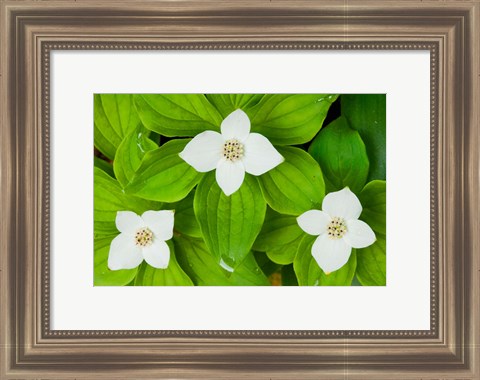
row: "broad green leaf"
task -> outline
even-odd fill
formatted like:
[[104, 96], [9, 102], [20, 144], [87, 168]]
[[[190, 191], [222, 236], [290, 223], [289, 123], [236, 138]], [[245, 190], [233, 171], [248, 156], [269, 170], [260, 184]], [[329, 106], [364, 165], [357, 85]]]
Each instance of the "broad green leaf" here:
[[315, 236], [305, 235], [300, 244], [294, 262], [294, 269], [300, 286], [350, 286], [354, 277], [357, 264], [356, 254], [353, 248], [348, 262], [343, 267], [327, 275], [318, 265], [311, 253], [312, 246], [317, 237]]
[[341, 95], [341, 105], [342, 115], [346, 117], [351, 127], [359, 132], [365, 144], [370, 164], [368, 181], [375, 179], [386, 180], [386, 94], [351, 94], [351, 95]]
[[134, 106], [132, 94], [94, 94], [94, 145], [107, 157], [112, 160], [114, 159], [116, 150], [125, 136], [135, 129], [140, 124], [140, 120]]
[[365, 146], [358, 132], [350, 128], [347, 121], [344, 117], [339, 117], [321, 130], [321, 131], [312, 142], [308, 151], [312, 156], [320, 165], [326, 184], [327, 192], [331, 192], [340, 190], [347, 186], [354, 192], [359, 192], [365, 184], [368, 175], [369, 163], [366, 151]]
[[184, 234], [188, 236], [200, 238], [203, 237], [198, 223], [195, 216], [193, 206], [193, 202], [195, 191], [192, 191], [186, 198], [176, 203], [170, 204], [168, 208], [175, 210], [174, 228], [177, 233]]
[[223, 118], [217, 110], [207, 99], [204, 94], [136, 94], [134, 98], [141, 121], [147, 128], [160, 134], [169, 137], [184, 136], [193, 136], [206, 130], [212, 130], [219, 131]]
[[160, 269], [152, 267], [145, 262], [141, 264], [138, 270], [138, 273], [135, 279], [135, 286], [192, 286], [193, 282], [180, 266], [176, 259], [174, 245], [171, 241], [167, 242], [170, 249], [170, 260], [167, 269]]
[[257, 104], [263, 97], [263, 94], [207, 94], [206, 97], [217, 109], [221, 113], [223, 118], [224, 118], [237, 109], [241, 109], [245, 111]]
[[124, 187], [128, 184], [133, 177], [136, 171], [139, 167], [146, 152], [157, 148], [157, 145], [149, 139], [144, 127], [139, 127], [127, 135], [120, 144], [115, 155], [114, 165], [115, 175], [121, 185]]
[[365, 286], [386, 286], [386, 237], [383, 235], [377, 234], [377, 241], [371, 246], [361, 249], [357, 249], [357, 264], [356, 275], [359, 282]]
[[278, 151], [285, 158], [284, 162], [261, 176], [257, 177], [259, 182], [265, 199], [271, 208], [280, 213], [298, 216], [305, 211], [316, 208], [321, 208], [321, 203], [325, 194], [325, 185], [320, 167], [316, 161], [306, 152], [301, 149], [293, 147], [277, 147]]
[[363, 208], [360, 218], [364, 221], [377, 233], [386, 235], [386, 181], [375, 180], [368, 183], [359, 194], [359, 199]]
[[195, 285], [206, 286], [262, 286], [269, 285], [268, 279], [263, 274], [257, 264], [252, 254], [248, 254], [243, 262], [232, 272], [230, 272], [222, 268], [214, 257], [208, 250], [203, 240], [181, 236], [175, 236], [174, 241], [179, 262], [193, 281]]
[[293, 263], [299, 244], [304, 235], [303, 231], [299, 227], [295, 217], [287, 215], [280, 214], [268, 208], [263, 227], [253, 246], [254, 250], [266, 252], [268, 257], [274, 262], [280, 264], [288, 264]]
[[249, 253], [263, 223], [266, 210], [266, 205], [259, 188], [257, 181], [251, 176], [247, 174], [241, 187], [236, 192], [229, 196], [225, 195], [216, 182], [214, 172], [206, 174], [199, 184], [195, 193], [194, 204], [194, 210], [207, 246], [218, 262], [222, 259], [226, 264], [233, 268], [237, 267]]
[[179, 140], [172, 140], [158, 148], [147, 152], [135, 174], [125, 189], [126, 192], [147, 199], [164, 202], [176, 202], [186, 197], [199, 181], [203, 174], [198, 172], [181, 158], [179, 154], [191, 139], [181, 139]]
[[246, 111], [250, 118], [252, 126], [252, 132], [257, 132], [268, 138], [273, 144], [284, 145], [290, 145], [306, 143], [312, 139], [322, 127], [323, 122], [332, 103], [337, 99], [338, 95], [322, 94], [276, 94], [272, 95], [265, 95], [258, 104]]
[[158, 210], [162, 207], [161, 203], [149, 201], [125, 194], [117, 181], [100, 169], [96, 167], [94, 169], [94, 227], [95, 235], [110, 235], [119, 233], [115, 225], [117, 211], [132, 211], [140, 215], [147, 210]]
[[286, 244], [282, 246], [278, 246], [270, 249], [265, 252], [271, 261], [284, 265], [293, 263], [295, 257], [300, 243], [303, 236], [299, 237], [290, 243]]
[[98, 157], [94, 156], [94, 166], [102, 170], [106, 173], [113, 178], [115, 178], [114, 170], [113, 169], [113, 165], [106, 161]]
[[94, 244], [94, 286], [123, 286], [129, 284], [134, 279], [137, 272], [137, 268], [126, 270], [110, 270], [108, 267], [108, 258], [111, 241], [117, 236], [115, 235], [108, 236], [95, 239]]

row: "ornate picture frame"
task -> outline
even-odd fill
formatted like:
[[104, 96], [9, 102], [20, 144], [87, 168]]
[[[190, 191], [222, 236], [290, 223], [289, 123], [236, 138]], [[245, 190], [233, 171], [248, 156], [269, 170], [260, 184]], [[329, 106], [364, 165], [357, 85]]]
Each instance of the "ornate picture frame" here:
[[[479, 185], [480, 99], [480, 3], [476, 1], [406, 1], [399, 4], [388, 1], [325, 2], [295, 1], [262, 2], [252, 1], [225, 2], [165, 1], [114, 2], [85, 0], [76, 2], [50, 1], [5, 1], [1, 3], [2, 49], [1, 181], [4, 190], [0, 199], [4, 222], [1, 228], [0, 377], [6, 379], [29, 378], [236, 378], [240, 377], [302, 379], [450, 378], [477, 379], [480, 375], [479, 317], [480, 289]], [[200, 331], [94, 331], [52, 330], [50, 322], [50, 121], [50, 55], [57, 50], [164, 50], [168, 49], [373, 50], [429, 50], [431, 59], [431, 296], [429, 330], [315, 331], [220, 331], [216, 330]]]

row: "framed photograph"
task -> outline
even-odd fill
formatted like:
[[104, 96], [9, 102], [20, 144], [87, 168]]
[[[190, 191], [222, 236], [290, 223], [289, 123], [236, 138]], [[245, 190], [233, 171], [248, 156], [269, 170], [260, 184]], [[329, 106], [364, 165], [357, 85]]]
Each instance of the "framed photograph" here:
[[365, 379], [480, 378], [480, 273], [479, 240], [480, 44], [480, 3], [473, 1], [419, 1], [295, 2], [89, 1], [6, 1], [1, 4], [2, 33], [1, 148], [2, 216], [0, 270], [0, 378], [119, 379], [158, 378]]
[[94, 286], [262, 286], [269, 285], [306, 286], [386, 286], [386, 94], [95, 94], [94, 99], [94, 266]]

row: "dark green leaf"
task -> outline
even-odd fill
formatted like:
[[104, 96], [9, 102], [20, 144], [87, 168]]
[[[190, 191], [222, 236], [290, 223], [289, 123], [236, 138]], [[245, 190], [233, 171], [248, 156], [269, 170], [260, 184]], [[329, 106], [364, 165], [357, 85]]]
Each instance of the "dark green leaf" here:
[[222, 268], [214, 257], [207, 249], [206, 245], [201, 239], [189, 238], [185, 236], [176, 236], [174, 240], [179, 262], [197, 286], [264, 286], [270, 284], [259, 268], [252, 254], [248, 254], [244, 260], [232, 273]]
[[122, 141], [124, 137], [136, 128], [140, 124], [140, 120], [133, 103], [133, 97], [129, 94], [94, 94], [94, 143], [98, 150], [102, 152], [107, 157], [112, 160], [114, 159], [116, 150]]
[[294, 271], [293, 265], [284, 265], [281, 271], [282, 281], [282, 286], [298, 286], [298, 281], [296, 275]]
[[227, 117], [229, 114], [238, 109], [241, 109], [245, 111], [249, 109], [260, 101], [264, 95], [262, 94], [207, 94], [206, 97], [217, 109], [221, 113], [223, 118]]
[[135, 281], [135, 286], [192, 286], [193, 282], [192, 281], [179, 265], [176, 259], [174, 247], [173, 243], [169, 241], [167, 243], [170, 249], [170, 260], [167, 269], [158, 269], [149, 265], [145, 262], [140, 265]]
[[355, 275], [352, 281], [352, 284], [350, 285], [355, 286], [362, 286], [360, 282], [358, 280], [356, 276]]
[[386, 94], [351, 94], [351, 95], [341, 95], [341, 103], [342, 115], [346, 117], [351, 127], [359, 132], [365, 144], [370, 164], [368, 181], [375, 179], [386, 180]]
[[358, 262], [356, 275], [360, 283], [365, 286], [386, 286], [386, 237], [377, 233], [377, 241], [371, 246], [361, 249], [357, 249], [357, 258]]
[[250, 251], [263, 223], [266, 210], [266, 205], [256, 181], [253, 177], [247, 174], [241, 187], [236, 192], [229, 196], [225, 195], [216, 182], [214, 173], [207, 173], [199, 184], [195, 193], [194, 204], [195, 214], [199, 223], [206, 243], [209, 250], [219, 263], [221, 258], [229, 266], [235, 268], [243, 261]]
[[340, 190], [347, 186], [354, 192], [359, 192], [365, 184], [368, 175], [369, 163], [366, 151], [365, 146], [358, 132], [350, 128], [347, 121], [344, 117], [340, 117], [321, 130], [309, 147], [309, 152], [315, 160], [319, 163], [323, 173], [327, 189], [327, 193]]
[[136, 173], [125, 190], [128, 193], [147, 199], [165, 202], [176, 202], [186, 197], [200, 180], [203, 174], [198, 172], [181, 158], [178, 154], [183, 150], [190, 139], [182, 139], [180, 140], [172, 140], [163, 145], [159, 148], [152, 150], [146, 153]]
[[246, 111], [250, 118], [252, 126], [252, 132], [257, 132], [268, 138], [273, 144], [284, 145], [302, 144], [311, 140], [318, 132], [322, 126], [323, 122], [332, 103], [337, 99], [338, 95], [322, 94], [277, 94], [273, 95], [265, 95], [258, 104]]
[[118, 147], [117, 151], [115, 155], [114, 166], [115, 174], [120, 184], [124, 187], [128, 184], [133, 177], [136, 171], [139, 167], [146, 152], [157, 148], [157, 145], [149, 139], [144, 127], [139, 127], [126, 136]]
[[119, 232], [115, 226], [115, 222], [117, 211], [132, 211], [140, 215], [147, 210], [157, 210], [161, 209], [162, 204], [157, 202], [153, 202], [132, 196], [126, 195], [121, 188], [118, 182], [100, 169], [96, 167], [94, 169], [94, 228], [96, 236], [105, 235], [118, 234]]
[[294, 262], [294, 269], [300, 286], [350, 286], [354, 277], [357, 264], [355, 251], [353, 248], [348, 262], [341, 268], [327, 275], [318, 265], [311, 252], [312, 246], [317, 237], [315, 236], [305, 235], [300, 244]]
[[368, 183], [359, 194], [359, 199], [363, 208], [360, 218], [364, 221], [377, 233], [386, 235], [386, 181], [375, 180]]
[[288, 264], [293, 263], [299, 244], [304, 235], [297, 222], [296, 217], [280, 214], [268, 208], [263, 227], [253, 246], [254, 250], [266, 252], [269, 258], [274, 262], [280, 264]]
[[110, 177], [115, 178], [115, 176], [112, 164], [98, 157], [94, 156], [94, 166], [100, 169], [109, 175]]
[[219, 131], [221, 123], [223, 119], [219, 112], [212, 105], [203, 94], [139, 94], [134, 96], [137, 109], [143, 124], [149, 129], [158, 133], [169, 137], [182, 136], [193, 136], [206, 130], [212, 130]]
[[270, 278], [274, 274], [279, 274], [283, 266], [283, 265], [276, 263], [269, 259], [267, 255], [263, 252], [254, 252], [254, 256], [256, 261], [264, 274], [266, 276]]
[[95, 239], [94, 246], [94, 286], [123, 286], [129, 284], [134, 278], [137, 272], [137, 268], [126, 270], [110, 270], [108, 267], [108, 258], [111, 241], [117, 236], [115, 235], [108, 236]]
[[194, 195], [195, 191], [192, 191], [187, 197], [179, 202], [175, 203], [169, 205], [169, 208], [175, 210], [175, 223], [174, 228], [177, 233], [184, 234], [189, 236], [198, 238], [202, 237], [202, 234], [194, 213], [193, 204]]
[[307, 153], [299, 148], [289, 147], [278, 147], [278, 150], [286, 160], [283, 163], [259, 177], [258, 178], [265, 199], [271, 208], [280, 213], [299, 216], [302, 213], [308, 210], [321, 207], [321, 203], [325, 194], [325, 186], [321, 170], [317, 162]]

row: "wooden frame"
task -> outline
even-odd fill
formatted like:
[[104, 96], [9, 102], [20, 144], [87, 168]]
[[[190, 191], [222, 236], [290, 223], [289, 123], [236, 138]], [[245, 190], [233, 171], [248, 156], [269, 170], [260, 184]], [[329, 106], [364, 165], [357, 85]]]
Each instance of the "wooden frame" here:
[[[2, 209], [0, 272], [0, 379], [30, 378], [241, 378], [252, 376], [256, 378], [401, 379], [442, 378], [480, 379], [480, 226], [478, 218], [479, 205], [480, 79], [480, 5], [479, 1], [356, 1], [346, 5], [344, 1], [287, 1], [263, 2], [245, 0], [236, 2], [190, 1], [58, 1], [2, 1], [1, 157]], [[51, 331], [49, 323], [49, 74], [49, 52], [56, 49], [430, 49], [432, 78], [431, 138], [432, 165], [432, 252], [431, 329], [423, 331]]]

